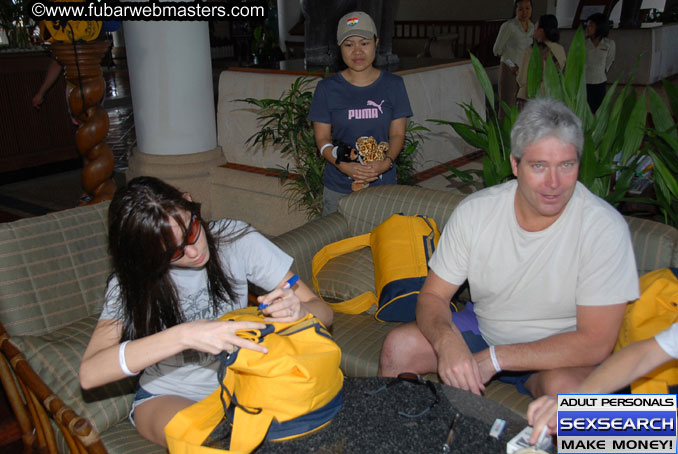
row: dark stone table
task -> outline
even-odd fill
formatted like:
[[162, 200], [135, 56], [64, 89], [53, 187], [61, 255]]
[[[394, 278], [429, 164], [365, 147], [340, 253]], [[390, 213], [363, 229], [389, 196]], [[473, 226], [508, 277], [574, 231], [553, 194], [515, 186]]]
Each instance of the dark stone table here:
[[[401, 382], [373, 395], [366, 395], [365, 391], [374, 391], [394, 379], [370, 377], [366, 378], [346, 378], [344, 384], [344, 402], [341, 410], [328, 426], [314, 433], [292, 440], [280, 442], [265, 442], [254, 452], [258, 454], [339, 453], [442, 453], [442, 446], [446, 438], [455, 415], [460, 414], [451, 448], [451, 453], [506, 453], [506, 443], [528, 424], [524, 418], [497, 403], [465, 391], [435, 383], [440, 400], [426, 415], [414, 419], [401, 416], [398, 412], [417, 413], [429, 407], [436, 400], [427, 386], [406, 382]], [[506, 420], [506, 428], [498, 441], [487, 436], [496, 417]], [[215, 429], [210, 447], [220, 447], [219, 430]]]

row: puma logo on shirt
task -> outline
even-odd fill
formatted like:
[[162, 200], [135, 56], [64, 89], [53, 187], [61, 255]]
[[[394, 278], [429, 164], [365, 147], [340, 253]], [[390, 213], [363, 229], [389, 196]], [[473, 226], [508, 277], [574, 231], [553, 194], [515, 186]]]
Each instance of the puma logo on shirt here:
[[367, 106], [371, 106], [370, 107], [359, 109], [348, 109], [348, 119], [371, 119], [378, 118], [379, 114], [383, 114], [382, 106], [385, 100], [382, 99], [380, 103], [370, 100], [367, 101]]

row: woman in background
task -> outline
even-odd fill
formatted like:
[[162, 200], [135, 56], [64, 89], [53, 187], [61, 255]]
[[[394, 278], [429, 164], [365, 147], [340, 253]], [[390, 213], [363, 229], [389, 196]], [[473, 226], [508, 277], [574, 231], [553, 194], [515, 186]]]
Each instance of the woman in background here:
[[[560, 37], [557, 18], [554, 15], [548, 14], [540, 17], [534, 32], [534, 41], [540, 50], [542, 58], [543, 66], [548, 56], [551, 55], [557, 69], [563, 71], [566, 61], [566, 54], [563, 46], [558, 43]], [[524, 101], [528, 99], [527, 92], [527, 77], [529, 70], [529, 64], [533, 47], [532, 46], [525, 50], [521, 60], [521, 64], [517, 79], [519, 87], [518, 95], [518, 99]]]
[[[376, 26], [368, 14], [359, 11], [350, 13], [340, 19], [337, 31], [337, 40], [346, 69], [320, 81], [316, 88], [308, 117], [313, 123], [316, 144], [321, 154], [327, 161], [324, 171], [323, 216], [336, 212], [339, 199], [352, 192], [352, 184], [396, 184], [396, 168], [394, 164], [404, 145], [407, 119], [412, 113], [403, 78], [373, 67], [378, 42]], [[373, 136], [377, 143], [388, 142], [389, 148], [384, 159], [362, 165], [357, 162], [337, 161], [337, 145], [340, 141], [353, 147], [360, 136]]]
[[586, 70], [587, 100], [592, 112], [595, 113], [601, 104], [606, 92], [607, 80], [607, 74], [614, 60], [616, 49], [615, 42], [607, 37], [609, 33], [609, 22], [607, 17], [601, 13], [594, 13], [587, 19], [585, 31], [586, 37]]
[[271, 293], [259, 297], [259, 302], [269, 305], [261, 312], [271, 321], [292, 322], [312, 313], [328, 327], [332, 322], [333, 310], [300, 280], [289, 289], [283, 286], [293, 275], [290, 269], [293, 259], [248, 225], [240, 221], [223, 220], [207, 223], [200, 217], [200, 204], [192, 201], [188, 195], [154, 177], [137, 177], [116, 192], [109, 208], [109, 247], [114, 271], [108, 282], [103, 309], [83, 357], [79, 373], [82, 389], [88, 389], [142, 373], [129, 418], [142, 436], [159, 445], [166, 446], [164, 428], [177, 412], [208, 396], [217, 386], [218, 353], [244, 348], [266, 353], [265, 347], [238, 336], [236, 331], [265, 328], [263, 323], [216, 320], [231, 310], [247, 307], [249, 282]]
[[[530, 20], [532, 13], [532, 0], [516, 0], [514, 6], [514, 17], [501, 25], [493, 49], [494, 55], [499, 56], [501, 61], [500, 65], [498, 85], [498, 92], [500, 100], [506, 102], [510, 108], [516, 104], [516, 96], [518, 91], [517, 76], [524, 52], [532, 43], [534, 31], [534, 26]], [[499, 108], [500, 117], [503, 118], [503, 109]]]

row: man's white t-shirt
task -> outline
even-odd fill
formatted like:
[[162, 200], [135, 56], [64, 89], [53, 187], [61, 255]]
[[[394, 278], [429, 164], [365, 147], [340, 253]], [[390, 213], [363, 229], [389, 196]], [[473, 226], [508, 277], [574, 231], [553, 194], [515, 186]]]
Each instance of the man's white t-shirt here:
[[460, 285], [468, 279], [481, 334], [489, 345], [499, 345], [529, 342], [576, 329], [576, 306], [598, 306], [624, 303], [639, 298], [638, 278], [628, 225], [620, 214], [609, 204], [593, 194], [582, 184], [577, 182], [573, 195], [560, 217], [549, 228], [536, 232], [527, 232], [518, 225], [514, 209], [517, 179], [485, 189], [469, 196], [455, 209], [444, 229], [438, 246], [429, 263], [430, 268], [441, 278], [454, 285]]
[[[198, 269], [188, 268], [172, 268], [169, 273], [176, 285], [180, 302], [187, 322], [202, 319], [215, 319], [229, 311], [247, 307], [248, 281], [267, 291], [275, 288], [284, 278], [292, 263], [293, 259], [259, 233], [254, 230], [231, 242], [225, 242], [219, 251], [221, 263], [232, 280], [233, 289], [238, 296], [237, 301], [223, 303], [219, 314], [213, 314], [207, 288], [207, 273], [205, 268]], [[140, 378], [140, 386], [150, 393], [158, 395], [178, 395], [197, 401], [203, 399], [218, 387], [216, 372], [219, 363], [215, 356], [198, 352], [194, 350], [188, 350], [146, 368]], [[109, 283], [106, 293], [106, 299], [100, 319], [120, 319], [119, 309], [120, 304], [117, 280], [114, 276]], [[248, 227], [244, 222], [223, 220], [216, 222], [211, 230], [215, 235], [225, 226], [223, 234], [227, 236]]]
[[655, 339], [661, 348], [669, 355], [674, 358], [678, 358], [678, 323], [674, 323], [672, 326], [661, 332], [656, 335]]

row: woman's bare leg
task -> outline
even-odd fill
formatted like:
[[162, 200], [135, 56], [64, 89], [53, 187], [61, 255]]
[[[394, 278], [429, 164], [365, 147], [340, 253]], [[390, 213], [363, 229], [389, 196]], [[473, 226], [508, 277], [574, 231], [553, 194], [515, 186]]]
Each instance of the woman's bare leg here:
[[134, 419], [137, 429], [141, 435], [156, 444], [167, 447], [167, 443], [164, 431], [165, 427], [175, 414], [196, 402], [182, 397], [167, 395], [153, 398], [146, 401], [135, 408], [134, 413]]

